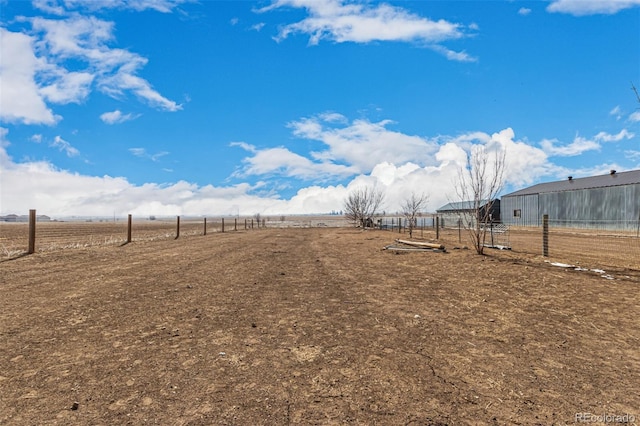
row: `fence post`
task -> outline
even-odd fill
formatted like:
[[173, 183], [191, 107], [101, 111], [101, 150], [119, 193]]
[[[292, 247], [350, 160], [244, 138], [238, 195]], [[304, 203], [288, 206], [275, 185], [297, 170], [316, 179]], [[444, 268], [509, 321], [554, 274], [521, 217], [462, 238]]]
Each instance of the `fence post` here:
[[222, 227], [221, 232], [223, 233], [225, 232], [225, 228], [224, 217], [222, 219]]
[[176, 235], [175, 239], [178, 239], [180, 234], [180, 216], [177, 216], [176, 229]]
[[237, 218], [234, 218], [234, 231], [237, 231]]
[[32, 208], [29, 212], [29, 233], [28, 250], [28, 254], [33, 254], [35, 251], [36, 228], [36, 210]]
[[132, 239], [132, 215], [130, 214], [128, 214], [127, 236], [127, 243], [131, 243]]
[[494, 237], [493, 226], [493, 222], [490, 222], [490, 228], [491, 244], [492, 248], [494, 245]]
[[439, 216], [436, 215], [435, 219], [436, 235], [436, 239], [439, 239], [440, 221], [440, 220]]
[[244, 228], [246, 232], [247, 229], [247, 220], [245, 217], [244, 222]]
[[205, 216], [204, 218], [204, 226], [203, 235], [205, 235], [206, 237], [207, 231], [207, 220]]
[[548, 258], [549, 254], [549, 218], [548, 214], [544, 214], [543, 217], [543, 256]]
[[461, 242], [461, 227], [462, 219], [460, 218], [458, 218], [458, 238], [460, 244]]

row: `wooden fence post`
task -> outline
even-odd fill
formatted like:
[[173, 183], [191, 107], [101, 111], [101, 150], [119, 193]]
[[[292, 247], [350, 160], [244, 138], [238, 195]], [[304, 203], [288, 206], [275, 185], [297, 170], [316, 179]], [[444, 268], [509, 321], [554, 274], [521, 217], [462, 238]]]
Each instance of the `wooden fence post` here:
[[222, 217], [222, 228], [221, 232], [224, 233], [225, 231], [224, 217], [223, 219]]
[[29, 212], [29, 233], [28, 250], [28, 254], [32, 254], [35, 253], [36, 226], [36, 210], [32, 208]]
[[130, 214], [128, 214], [127, 236], [127, 243], [131, 243], [132, 239], [132, 215]]
[[178, 239], [180, 234], [180, 216], [177, 216], [176, 229], [176, 235], [175, 239]]
[[237, 218], [234, 218], [234, 231], [237, 231]]
[[435, 221], [436, 233], [436, 239], [439, 239], [440, 223], [440, 217], [436, 215]]
[[548, 258], [549, 254], [549, 218], [548, 214], [544, 214], [543, 217], [543, 256]]
[[458, 218], [458, 238], [460, 244], [461, 242], [461, 229], [462, 219], [460, 218]]
[[246, 232], [247, 229], [247, 220], [245, 217], [244, 222], [244, 228]]
[[205, 216], [204, 218], [204, 230], [203, 235], [207, 236], [207, 220]]

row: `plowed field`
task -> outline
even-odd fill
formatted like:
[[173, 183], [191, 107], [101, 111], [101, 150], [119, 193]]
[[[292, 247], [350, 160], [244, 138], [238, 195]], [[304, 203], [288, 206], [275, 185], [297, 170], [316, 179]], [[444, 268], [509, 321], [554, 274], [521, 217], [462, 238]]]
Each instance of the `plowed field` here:
[[447, 244], [447, 253], [417, 252], [392, 253], [381, 249], [396, 237], [388, 232], [336, 228], [271, 229], [102, 246], [45, 251], [0, 262], [0, 424], [23, 425], [47, 424], [276, 425], [301, 424], [459, 425], [464, 424], [572, 424], [579, 413], [640, 416], [640, 273], [632, 270], [609, 270], [606, 280], [601, 273], [555, 267], [533, 255], [490, 250], [486, 257]]

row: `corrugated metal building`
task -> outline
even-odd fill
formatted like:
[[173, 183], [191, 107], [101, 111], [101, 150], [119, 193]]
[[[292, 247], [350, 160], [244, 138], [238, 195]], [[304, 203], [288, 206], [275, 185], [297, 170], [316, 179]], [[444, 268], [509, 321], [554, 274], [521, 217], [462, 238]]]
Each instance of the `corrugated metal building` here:
[[458, 220], [463, 219], [467, 220], [472, 219], [473, 223], [483, 217], [490, 207], [489, 216], [491, 222], [500, 222], [500, 216], [501, 212], [500, 205], [500, 200], [496, 199], [489, 205], [488, 200], [480, 200], [480, 211], [478, 212], [479, 218], [474, 218], [475, 212], [473, 201], [452, 202], [445, 205], [436, 210], [436, 212], [441, 220], [440, 224], [442, 227], [449, 226], [457, 226]]
[[535, 185], [503, 196], [501, 200], [501, 218], [503, 223], [518, 226], [537, 226], [541, 225], [543, 215], [548, 213], [550, 221], [557, 226], [581, 227], [636, 228], [640, 222], [640, 170], [617, 173], [612, 170], [609, 174], [605, 175], [574, 179], [570, 177], [566, 180]]

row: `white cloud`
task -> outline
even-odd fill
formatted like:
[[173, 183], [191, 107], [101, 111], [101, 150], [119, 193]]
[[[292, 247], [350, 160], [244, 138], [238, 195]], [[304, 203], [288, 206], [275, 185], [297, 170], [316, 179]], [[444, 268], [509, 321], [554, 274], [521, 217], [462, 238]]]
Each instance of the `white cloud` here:
[[616, 142], [620, 141], [624, 139], [632, 139], [635, 135], [627, 130], [628, 129], [623, 129], [618, 133], [614, 135], [610, 134], [606, 132], [600, 132], [593, 138], [597, 141], [606, 142]]
[[132, 155], [142, 158], [147, 159], [157, 163], [160, 158], [169, 154], [169, 152], [165, 151], [163, 151], [153, 154], [148, 153], [145, 148], [130, 148], [129, 151]]
[[561, 146], [557, 146], [557, 139], [551, 139], [553, 140], [546, 139], [542, 140], [540, 144], [545, 153], [551, 156], [577, 156], [587, 151], [600, 149], [600, 144], [594, 141], [586, 139], [577, 135], [573, 142], [567, 145]]
[[639, 161], [640, 163], [640, 151], [638, 150], [625, 150], [624, 153], [626, 158], [627, 158], [634, 161]]
[[44, 63], [35, 56], [33, 48], [34, 38], [21, 33], [12, 32], [0, 27], [0, 51], [2, 58], [0, 65], [0, 105], [0, 120], [8, 122], [21, 122], [27, 124], [44, 124], [51, 125], [56, 123], [59, 119], [46, 104], [34, 79], [36, 75], [43, 67]]
[[72, 146], [70, 143], [59, 136], [55, 136], [54, 140], [51, 144], [52, 147], [58, 148], [61, 152], [65, 152], [68, 157], [74, 157], [80, 154], [79, 150]]
[[[402, 8], [384, 4], [371, 4], [351, 2], [340, 0], [276, 0], [270, 5], [257, 11], [265, 12], [279, 8], [288, 7], [305, 9], [309, 16], [298, 22], [283, 26], [275, 40], [280, 41], [295, 33], [309, 34], [309, 44], [316, 45], [324, 39], [340, 43], [346, 42], [365, 43], [376, 41], [397, 41], [423, 43], [451, 59], [467, 61], [472, 58], [464, 53], [455, 52], [438, 45], [442, 42], [466, 37], [464, 26], [441, 19], [436, 21], [413, 14]], [[472, 30], [478, 27], [473, 25], [466, 28]]]
[[630, 121], [635, 122], [640, 122], [640, 111], [637, 111], [630, 114], [629, 119]]
[[259, 150], [252, 146], [244, 144], [234, 144], [243, 148], [247, 148], [253, 155], [244, 159], [245, 166], [239, 171], [234, 176], [264, 175], [276, 175], [307, 180], [320, 180], [332, 178], [341, 178], [353, 175], [358, 171], [355, 168], [334, 163], [327, 161], [315, 162], [303, 156], [292, 152], [284, 147], [268, 148]]
[[35, 134], [30, 137], [31, 142], [40, 143], [42, 142], [42, 134]]
[[41, 47], [48, 53], [49, 60], [61, 62], [66, 59], [73, 58], [88, 65], [86, 72], [92, 72], [99, 89], [110, 96], [117, 97], [123, 95], [125, 91], [130, 91], [146, 101], [152, 106], [169, 111], [176, 111], [182, 108], [177, 103], [166, 98], [153, 89], [150, 83], [136, 74], [147, 63], [147, 59], [123, 49], [110, 48], [107, 43], [113, 40], [114, 23], [95, 18], [76, 15], [69, 18], [60, 20], [53, 20], [41, 18], [34, 18], [30, 20], [34, 31], [42, 37]]
[[57, 66], [52, 72], [55, 76], [55, 81], [48, 85], [41, 87], [40, 92], [43, 98], [53, 103], [63, 104], [72, 103], [79, 103], [88, 97], [94, 77], [92, 74], [85, 72], [70, 72]]
[[[293, 134], [298, 137], [322, 142], [328, 147], [324, 150], [313, 152], [312, 157], [319, 161], [328, 161], [351, 165], [356, 172], [367, 173], [371, 171], [375, 165], [384, 162], [391, 162], [395, 164], [400, 164], [410, 161], [424, 164], [432, 161], [432, 155], [437, 148], [437, 144], [422, 137], [409, 135], [389, 130], [385, 127], [392, 123], [388, 120], [372, 123], [365, 119], [355, 120], [350, 124], [335, 120], [339, 117], [332, 114], [303, 119], [289, 123], [289, 127], [293, 129]], [[344, 125], [341, 127], [329, 126], [336, 123]]]
[[117, 124], [132, 120], [140, 116], [138, 115], [134, 115], [130, 113], [124, 114], [119, 110], [115, 110], [111, 112], [106, 112], [100, 115], [100, 119], [107, 124]]
[[265, 25], [265, 23], [257, 23], [259, 24], [252, 25], [251, 28], [253, 30], [258, 31], [258, 32], [262, 30], [262, 29]]
[[[252, 185], [245, 183], [225, 187], [201, 186], [182, 181], [167, 185], [152, 183], [134, 186], [124, 178], [88, 176], [61, 170], [48, 162], [15, 162], [6, 155], [6, 130], [1, 132], [3, 147], [0, 151], [0, 181], [12, 183], [4, 186], [0, 196], [0, 214], [19, 213], [35, 207], [40, 212], [54, 216], [87, 215], [104, 216], [132, 214], [140, 216], [186, 214], [190, 215], [251, 214], [258, 212], [268, 214], [319, 213], [342, 209], [345, 196], [352, 189], [366, 185], [377, 186], [387, 193], [386, 211], [396, 211], [405, 196], [412, 191], [430, 194], [428, 210], [432, 211], [451, 200], [459, 168], [466, 161], [466, 153], [474, 146], [482, 146], [489, 150], [506, 149], [508, 166], [505, 174], [510, 185], [524, 185], [557, 171], [542, 150], [515, 139], [513, 130], [508, 128], [496, 133], [472, 132], [451, 137], [442, 136], [435, 142], [389, 130], [384, 127], [390, 122], [372, 123], [365, 120], [344, 123], [339, 128], [325, 128], [327, 123], [315, 118], [319, 126], [316, 135], [343, 141], [351, 146], [363, 144], [363, 152], [368, 152], [366, 139], [371, 136], [371, 147], [383, 149], [392, 156], [398, 147], [408, 150], [413, 146], [415, 159], [423, 156], [425, 151], [430, 152], [421, 161], [384, 159], [361, 171], [348, 169], [354, 166], [307, 158], [282, 147], [261, 149], [244, 142], [232, 143], [252, 154], [245, 162], [245, 173], [256, 173], [260, 179], [268, 179]], [[341, 185], [314, 185], [300, 189], [289, 199], [282, 199], [268, 182], [269, 176], [276, 174], [302, 178], [324, 176], [328, 179], [350, 177], [348, 183]], [[165, 153], [150, 154], [143, 148], [131, 148], [132, 155], [153, 159]], [[58, 147], [64, 149], [64, 142], [60, 137]], [[381, 145], [380, 139], [390, 142]], [[338, 118], [337, 114], [325, 118]]]
[[529, 8], [522, 7], [518, 10], [518, 14], [524, 16], [528, 15], [530, 14], [532, 10]]
[[81, 9], [91, 11], [96, 11], [102, 9], [114, 8], [121, 9], [129, 9], [137, 11], [141, 11], [149, 9], [164, 13], [169, 13], [179, 5], [194, 0], [93, 0], [89, 1], [85, 0], [33, 0], [33, 5], [43, 11], [59, 15], [64, 15], [75, 9]]
[[[20, 18], [16, 21], [32, 25], [29, 33], [15, 32], [0, 28], [0, 51], [2, 58], [0, 69], [0, 83], [2, 87], [0, 94], [0, 120], [7, 122], [20, 122], [26, 124], [42, 124], [53, 125], [62, 118], [53, 113], [48, 103], [66, 104], [84, 102], [96, 87], [111, 97], [121, 98], [127, 93], [132, 93], [153, 107], [168, 111], [179, 111], [182, 106], [160, 94], [148, 81], [137, 75], [148, 60], [127, 50], [109, 47], [109, 43], [113, 42], [114, 23], [93, 17], [73, 14], [65, 19]], [[41, 7], [59, 8], [62, 4], [52, 1], [40, 1]], [[151, 3], [161, 6], [161, 2], [136, 2], [140, 6], [151, 7]], [[74, 69], [66, 68], [73, 62]]]
[[617, 119], [615, 120], [620, 120], [622, 116], [622, 111], [619, 105], [615, 107], [609, 112], [609, 115], [613, 116]]
[[547, 7], [547, 11], [552, 12], [567, 13], [576, 16], [580, 16], [598, 14], [614, 14], [622, 10], [640, 6], [640, 0], [555, 0]]

